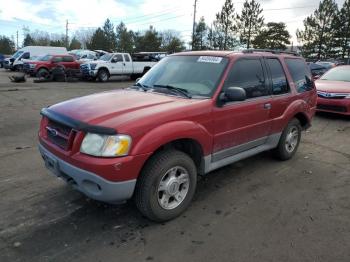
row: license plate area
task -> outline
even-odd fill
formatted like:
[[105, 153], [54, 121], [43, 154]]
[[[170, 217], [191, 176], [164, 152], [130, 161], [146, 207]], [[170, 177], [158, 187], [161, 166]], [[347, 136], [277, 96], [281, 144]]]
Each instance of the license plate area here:
[[45, 163], [46, 168], [50, 170], [54, 175], [59, 176], [60, 176], [60, 173], [58, 163], [56, 160], [47, 155], [44, 154], [42, 155]]

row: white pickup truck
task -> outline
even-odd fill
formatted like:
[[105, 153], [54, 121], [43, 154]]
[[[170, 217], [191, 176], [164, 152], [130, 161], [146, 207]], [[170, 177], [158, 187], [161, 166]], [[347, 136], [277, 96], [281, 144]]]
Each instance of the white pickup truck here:
[[134, 80], [139, 77], [146, 73], [151, 67], [157, 63], [158, 59], [150, 53], [150, 54], [143, 53], [141, 54], [135, 54], [132, 56], [128, 53], [107, 53], [99, 58], [99, 60], [91, 61], [85, 63], [80, 66], [80, 68], [83, 78], [90, 79], [97, 79], [102, 82], [105, 82], [109, 80], [110, 76], [123, 75], [128, 75]]

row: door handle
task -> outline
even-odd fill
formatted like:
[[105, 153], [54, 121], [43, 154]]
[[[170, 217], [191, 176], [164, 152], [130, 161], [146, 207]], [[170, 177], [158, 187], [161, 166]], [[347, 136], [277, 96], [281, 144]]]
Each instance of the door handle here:
[[272, 106], [271, 103], [265, 103], [264, 105], [264, 109], [271, 109]]

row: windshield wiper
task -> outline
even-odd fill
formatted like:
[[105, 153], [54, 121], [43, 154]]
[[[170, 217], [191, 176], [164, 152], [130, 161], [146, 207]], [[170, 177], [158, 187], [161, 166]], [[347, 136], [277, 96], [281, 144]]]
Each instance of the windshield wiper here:
[[177, 93], [182, 95], [183, 96], [187, 98], [192, 98], [192, 97], [188, 92], [186, 89], [181, 88], [169, 85], [164, 85], [156, 84], [154, 85], [153, 86], [153, 87], [158, 88], [162, 88], [169, 89], [169, 90], [177, 92]]
[[142, 87], [140, 88], [144, 91], [147, 91], [149, 88], [149, 86], [142, 84], [139, 82], [136, 83], [132, 86], [135, 87]]

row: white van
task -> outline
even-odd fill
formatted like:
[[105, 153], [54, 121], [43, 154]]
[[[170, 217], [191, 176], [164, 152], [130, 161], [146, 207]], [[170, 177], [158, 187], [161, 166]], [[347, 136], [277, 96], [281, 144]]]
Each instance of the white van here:
[[10, 69], [16, 71], [21, 70], [23, 67], [24, 60], [32, 60], [39, 56], [48, 55], [46, 54], [57, 55], [63, 55], [68, 54], [67, 49], [64, 47], [41, 46], [40, 46], [27, 46], [20, 49], [9, 58], [4, 59], [4, 68], [6, 69]]

